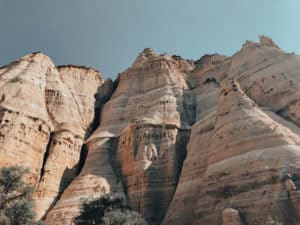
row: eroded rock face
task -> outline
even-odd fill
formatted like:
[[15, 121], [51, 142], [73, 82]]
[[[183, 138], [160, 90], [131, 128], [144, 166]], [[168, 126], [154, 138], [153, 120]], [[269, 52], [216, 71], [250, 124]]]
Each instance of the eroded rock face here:
[[99, 72], [92, 69], [72, 66], [64, 66], [56, 68], [48, 57], [40, 53], [33, 53], [1, 69], [1, 122], [1, 150], [0, 165], [21, 165], [29, 168], [31, 175], [26, 179], [36, 186], [35, 197], [37, 219], [41, 218], [51, 207], [59, 195], [72, 180], [78, 171], [78, 165], [83, 142], [94, 117], [95, 97], [97, 90], [104, 82]]
[[0, 118], [1, 122], [0, 129], [1, 136], [0, 141], [0, 165], [21, 165], [30, 169], [31, 175], [28, 179], [34, 184], [38, 183], [43, 162], [43, 158], [45, 153], [50, 134], [53, 129], [52, 121], [49, 119], [45, 101], [46, 75], [57, 73], [54, 65], [48, 57], [39, 53], [35, 53], [22, 57], [17, 61], [5, 67], [0, 70], [0, 91], [1, 99], [0, 108], [1, 106]]
[[81, 172], [66, 189], [55, 206], [47, 215], [45, 223], [50, 225], [73, 224], [73, 219], [78, 213], [80, 204], [85, 200], [97, 197], [107, 193], [116, 193], [123, 194], [122, 184], [115, 174], [112, 164], [111, 153], [115, 148], [115, 140], [111, 138], [103, 138], [101, 139], [91, 141], [88, 148], [88, 155], [84, 167]]
[[124, 186], [128, 194], [128, 201], [132, 208], [143, 213], [144, 216], [153, 223], [160, 223], [166, 211], [173, 196], [180, 173], [182, 162], [185, 157], [186, 153], [185, 147], [189, 138], [189, 129], [179, 129], [175, 126], [167, 125], [134, 124], [127, 128], [119, 138], [119, 144], [117, 148], [117, 161], [124, 184]]
[[[117, 192], [125, 194], [126, 189], [128, 201], [132, 208], [139, 211], [154, 224], [160, 223], [166, 211], [174, 193], [186, 152], [185, 147], [189, 138], [189, 123], [194, 119], [189, 112], [185, 112], [187, 106], [191, 103], [186, 103], [184, 91], [188, 90], [187, 73], [194, 66], [182, 59], [174, 59], [167, 55], [156, 55], [151, 49], [145, 49], [134, 62], [133, 67], [118, 76], [118, 85], [110, 100], [105, 104], [101, 112], [101, 122], [98, 128], [88, 140], [89, 154], [85, 166], [78, 178], [74, 180], [66, 192], [68, 196], [63, 195], [61, 199], [47, 217], [46, 224], [54, 224], [54, 221], [60, 221], [62, 211], [72, 216], [76, 211], [68, 212], [69, 208], [65, 204], [79, 205], [81, 196], [93, 197], [99, 195], [99, 188], [89, 189], [89, 185], [98, 185], [98, 182], [86, 184], [84, 188], [80, 185], [82, 180], [91, 173], [95, 175], [93, 180], [103, 180], [100, 185], [104, 192]], [[104, 157], [106, 155], [105, 165], [100, 169], [99, 159]], [[108, 170], [109, 166], [109, 172], [103, 174], [103, 170]], [[109, 148], [107, 142], [111, 143]]]
[[[269, 215], [280, 215], [282, 223], [291, 224], [297, 223], [296, 210], [292, 210], [292, 205], [295, 205], [295, 197], [289, 197], [283, 189], [280, 178], [284, 171], [299, 171], [299, 130], [297, 120], [296, 108], [299, 90], [293, 89], [298, 85], [296, 72], [300, 62], [298, 56], [285, 53], [276, 47], [265, 43], [263, 39], [260, 43], [247, 42], [240, 51], [231, 58], [226, 59], [210, 71], [204, 72], [201, 77], [210, 76], [210, 81], [206, 84], [212, 83], [209, 88], [199, 88], [200, 95], [211, 93], [206, 109], [210, 109], [210, 113], [200, 115], [193, 126], [188, 147], [188, 152], [176, 191], [164, 220], [163, 224], [222, 224], [222, 210], [232, 207], [240, 211], [246, 224], [265, 224]], [[288, 102], [293, 102], [293, 113]]]
[[[10, 65], [0, 69], [1, 142], [0, 165], [10, 165], [16, 163], [30, 167], [32, 174], [28, 179], [37, 186], [35, 197], [39, 218], [45, 215], [46, 225], [73, 224], [72, 220], [78, 214], [81, 201], [110, 193], [125, 197], [132, 208], [141, 212], [151, 224], [175, 225], [190, 224], [266, 224], [269, 217], [277, 216], [284, 224], [290, 225], [299, 223], [300, 145], [299, 113], [300, 85], [299, 81], [300, 57], [283, 52], [270, 38], [261, 35], [259, 43], [247, 41], [239, 51], [231, 57], [216, 55], [206, 55], [194, 62], [185, 60], [178, 56], [159, 55], [146, 48], [137, 58], [129, 69], [120, 74], [115, 82], [110, 80], [104, 81], [96, 70], [71, 66], [55, 67], [49, 58], [41, 54], [29, 55]], [[281, 179], [285, 174], [290, 174], [288, 179]]]
[[47, 76], [46, 97], [46, 104], [49, 116], [53, 122], [54, 126], [48, 145], [48, 149], [40, 181], [36, 193], [36, 205], [38, 214], [38, 218], [42, 217], [47, 209], [56, 201], [58, 197], [66, 187], [73, 179], [78, 171], [78, 166], [80, 158], [82, 146], [86, 136], [93, 121], [94, 116], [95, 96], [100, 85], [104, 83], [99, 72], [93, 69], [71, 66], [62, 66], [57, 68], [58, 72], [55, 76]]
[[239, 211], [232, 208], [227, 208], [223, 210], [222, 219], [222, 225], [243, 225], [242, 221], [240, 217]]

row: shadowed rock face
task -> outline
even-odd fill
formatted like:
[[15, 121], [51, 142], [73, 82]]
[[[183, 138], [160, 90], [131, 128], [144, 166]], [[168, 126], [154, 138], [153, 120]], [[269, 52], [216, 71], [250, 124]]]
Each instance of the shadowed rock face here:
[[[131, 67], [119, 75], [116, 81], [104, 81], [99, 73], [93, 69], [69, 65], [56, 68], [48, 57], [40, 53], [28, 55], [9, 65], [0, 69], [0, 143], [0, 166], [17, 164], [29, 167], [32, 173], [27, 179], [36, 186], [35, 199], [38, 218], [44, 217], [46, 225], [72, 224], [72, 219], [78, 214], [80, 204], [84, 199], [97, 197], [107, 193], [114, 193], [119, 196], [125, 196], [130, 206], [135, 210], [140, 211], [151, 224], [175, 225], [190, 224], [266, 224], [268, 217], [276, 216], [285, 224], [300, 223], [298, 192], [300, 172], [300, 128], [300, 100], [300, 57], [283, 52], [270, 38], [261, 35], [259, 43], [247, 41], [239, 52], [230, 57], [216, 55], [206, 55], [194, 62], [185, 60], [178, 56], [159, 55], [146, 48], [137, 58]], [[282, 175], [289, 173], [289, 179], [282, 180]]]

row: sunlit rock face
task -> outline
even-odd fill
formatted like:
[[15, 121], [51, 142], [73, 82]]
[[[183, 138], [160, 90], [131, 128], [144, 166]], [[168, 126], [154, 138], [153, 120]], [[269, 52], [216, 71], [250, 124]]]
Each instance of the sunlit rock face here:
[[94, 117], [95, 95], [103, 82], [100, 73], [92, 69], [73, 66], [64, 66], [56, 68], [48, 57], [40, 53], [34, 53], [23, 57], [17, 61], [1, 69], [0, 90], [2, 98], [1, 103], [1, 137], [0, 165], [21, 165], [29, 168], [31, 174], [27, 179], [36, 186], [35, 199], [37, 218], [42, 218], [55, 202], [58, 196], [72, 180], [76, 174], [83, 142]]
[[[186, 154], [186, 145], [189, 139], [190, 122], [194, 120], [193, 113], [186, 109], [192, 106], [192, 102], [187, 102], [185, 92], [189, 88], [187, 82], [187, 72], [193, 69], [193, 65], [180, 58], [172, 58], [167, 55], [157, 55], [150, 49], [145, 49], [138, 57], [131, 68], [119, 75], [118, 80], [118, 85], [110, 100], [105, 104], [101, 112], [101, 124], [88, 140], [89, 152], [84, 168], [80, 174], [67, 189], [58, 203], [47, 217], [46, 224], [52, 224], [56, 221], [60, 221], [57, 217], [61, 218], [63, 212], [64, 218], [72, 206], [80, 204], [80, 198], [87, 195], [89, 197], [98, 196], [101, 189], [103, 193], [112, 192], [127, 194], [128, 201], [132, 208], [139, 211], [154, 224], [160, 223], [174, 194], [181, 170], [181, 166]], [[91, 174], [95, 175], [89, 178], [94, 182], [83, 183]], [[95, 181], [104, 178], [100, 183]]]
[[110, 193], [124, 197], [132, 209], [139, 211], [152, 224], [175, 225], [190, 224], [195, 225], [210, 224], [214, 225], [229, 224], [266, 224], [268, 219], [277, 216], [283, 224], [292, 225], [300, 222], [298, 192], [300, 172], [299, 136], [300, 108], [300, 60], [299, 56], [284, 52], [269, 37], [261, 36], [258, 44], [247, 40], [238, 52], [231, 57], [216, 54], [206, 55], [195, 61], [185, 60], [179, 56], [159, 55], [148, 48], [141, 52], [130, 68], [119, 74], [116, 81], [102, 79], [100, 73], [93, 69], [69, 65], [55, 67], [48, 57], [40, 53], [30, 54], [7, 66], [0, 69], [0, 120], [0, 166], [19, 164], [30, 168], [32, 174], [26, 179], [36, 186], [35, 197], [37, 217], [45, 219], [45, 225], [73, 224], [73, 218], [79, 213], [80, 202]]
[[232, 208], [227, 208], [223, 210], [222, 217], [222, 225], [243, 225], [243, 223], [240, 217], [239, 211]]
[[95, 70], [87, 68], [72, 66], [65, 66], [57, 67], [57, 72], [56, 76], [47, 76], [46, 97], [46, 104], [49, 116], [53, 122], [54, 127], [47, 148], [47, 153], [44, 158], [44, 166], [41, 172], [41, 176], [36, 193], [36, 205], [38, 214], [38, 218], [44, 216], [46, 211], [56, 202], [57, 198], [73, 179], [78, 171], [78, 166], [83, 143], [88, 133], [94, 117], [95, 97], [97, 90], [103, 81], [99, 72]]
[[43, 163], [43, 159], [50, 134], [53, 129], [53, 125], [48, 115], [45, 99], [45, 90], [47, 82], [46, 76], [51, 74], [58, 75], [54, 65], [48, 57], [39, 53], [35, 53], [22, 57], [17, 61], [8, 65], [0, 70], [0, 92], [1, 98], [0, 107], [1, 105], [0, 119], [1, 123], [0, 130], [1, 135], [0, 140], [0, 165], [21, 165], [30, 169], [31, 173], [30, 182], [36, 184], [40, 178], [40, 172]]
[[189, 138], [190, 126], [194, 118], [193, 103], [185, 94], [189, 90], [188, 77], [188, 72], [193, 69], [193, 65], [183, 59], [164, 55], [157, 55], [150, 49], [145, 49], [138, 57], [131, 68], [119, 75], [119, 84], [111, 99], [103, 108], [100, 128], [95, 131], [91, 139], [103, 136], [108, 129], [114, 137], [118, 137], [118, 144], [115, 150], [116, 166], [119, 175], [127, 194], [128, 201], [132, 208], [141, 212], [145, 218], [155, 224], [159, 224], [165, 214], [176, 188], [182, 164], [186, 154], [186, 145]]
[[[299, 171], [299, 125], [298, 121], [299, 111], [296, 110], [299, 93], [298, 73], [300, 64], [299, 57], [282, 51], [269, 38], [261, 37], [260, 43], [246, 42], [241, 50], [232, 57], [225, 60], [213, 69], [204, 73], [202, 77], [214, 74], [210, 81], [213, 81], [216, 92], [209, 98], [212, 104], [204, 109], [213, 109], [206, 116], [198, 119], [193, 126], [188, 146], [188, 152], [176, 191], [164, 220], [163, 224], [222, 224], [222, 213], [224, 209], [233, 207], [239, 211], [244, 224], [265, 224], [269, 216], [278, 216], [287, 224], [296, 224], [299, 217], [296, 209], [299, 205], [294, 196], [291, 200], [281, 182], [281, 175], [287, 171], [291, 171], [297, 178]], [[203, 86], [199, 89], [203, 91]]]

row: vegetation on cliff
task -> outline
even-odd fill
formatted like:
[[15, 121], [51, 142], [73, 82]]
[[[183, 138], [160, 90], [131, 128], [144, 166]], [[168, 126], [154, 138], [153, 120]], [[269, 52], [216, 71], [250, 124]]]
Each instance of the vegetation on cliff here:
[[34, 221], [35, 214], [33, 210], [32, 194], [34, 190], [32, 186], [26, 184], [23, 180], [25, 174], [29, 173], [29, 171], [21, 167], [15, 166], [9, 167], [2, 167], [0, 170], [0, 225], [37, 225], [42, 223]]
[[105, 196], [98, 198], [88, 202], [84, 202], [81, 207], [80, 215], [76, 217], [74, 221], [76, 225], [147, 225], [146, 221], [142, 217], [139, 213], [131, 210], [125, 203], [123, 199], [113, 197], [112, 195], [105, 195]]

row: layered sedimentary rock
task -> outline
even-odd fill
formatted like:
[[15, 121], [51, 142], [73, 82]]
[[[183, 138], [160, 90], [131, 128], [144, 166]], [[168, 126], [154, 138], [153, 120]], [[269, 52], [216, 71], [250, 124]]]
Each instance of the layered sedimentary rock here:
[[114, 83], [110, 80], [104, 81], [98, 72], [92, 69], [73, 66], [55, 67], [49, 58], [41, 54], [31, 54], [5, 67], [0, 69], [1, 142], [0, 165], [18, 164], [31, 167], [32, 175], [27, 179], [36, 186], [35, 195], [38, 217], [44, 216], [46, 225], [73, 224], [72, 220], [78, 213], [82, 201], [110, 193], [125, 197], [131, 208], [141, 212], [150, 224], [176, 225], [189, 224], [250, 224], [266, 224], [268, 219], [276, 216], [284, 224], [292, 225], [300, 222], [299, 179], [300, 175], [300, 103], [300, 57], [284, 52], [268, 37], [260, 36], [260, 43], [246, 41], [240, 50], [231, 57], [216, 54], [206, 55], [195, 61], [185, 60], [179, 56], [159, 55], [147, 48], [139, 55], [130, 68], [120, 74]]
[[103, 82], [100, 73], [93, 69], [71, 66], [62, 66], [57, 68], [48, 57], [40, 53], [33, 53], [1, 69], [1, 97], [1, 150], [0, 165], [21, 165], [29, 168], [31, 175], [26, 179], [36, 187], [35, 195], [37, 218], [41, 218], [54, 203], [58, 196], [76, 175], [83, 142], [94, 119], [95, 95]]
[[[203, 175], [199, 189], [195, 213], [195, 223], [202, 223], [211, 222], [216, 225], [220, 220], [221, 212], [224, 208], [234, 206], [239, 209], [245, 221], [250, 224], [259, 224], [264, 222], [268, 214], [273, 210], [283, 212], [285, 208], [277, 202], [281, 187], [280, 182], [280, 176], [283, 170], [290, 166], [289, 162], [293, 165], [299, 150], [299, 131], [290, 129], [288, 124], [283, 125], [280, 119], [271, 113], [262, 110], [240, 90], [237, 83], [229, 79], [220, 94], [220, 100], [216, 117], [216, 121], [206, 161], [207, 164], [205, 173]], [[245, 201], [240, 201], [242, 197]]]
[[[185, 156], [185, 146], [189, 138], [189, 124], [194, 118], [186, 108], [190, 103], [185, 101], [184, 90], [188, 89], [186, 73], [194, 67], [187, 62], [179, 58], [172, 58], [167, 55], [156, 55], [151, 49], [145, 49], [136, 60], [131, 68], [119, 75], [118, 80], [118, 85], [110, 100], [102, 109], [100, 126], [88, 140], [89, 152], [86, 163], [80, 175], [73, 182], [49, 215], [46, 220], [46, 224], [54, 224], [54, 220], [60, 222], [62, 216], [59, 212], [64, 211], [64, 218], [75, 213], [75, 209], [70, 206], [79, 206], [81, 196], [99, 196], [99, 188], [103, 193], [112, 192], [127, 193], [128, 201], [132, 208], [142, 212], [145, 217], [156, 224], [161, 221], [174, 193], [181, 169], [182, 162]], [[92, 183], [81, 182], [93, 173]], [[103, 164], [98, 161], [105, 157]]]
[[[204, 60], [211, 63], [205, 65], [212, 69], [207, 69], [204, 67], [196, 67], [191, 73], [191, 78], [193, 83], [193, 87], [190, 94], [195, 97], [195, 115], [196, 119], [191, 130], [191, 135], [187, 147], [187, 156], [184, 162], [182, 171], [175, 195], [173, 198], [167, 213], [162, 224], [191, 224], [195, 219], [194, 212], [198, 199], [199, 187], [202, 181], [207, 165], [206, 161], [215, 125], [219, 94], [220, 94], [220, 82], [227, 77], [230, 66], [230, 59], [222, 57], [223, 60], [219, 60], [218, 63], [212, 63], [213, 61], [208, 59], [207, 55]], [[200, 60], [198, 63], [203, 64]]]
[[78, 167], [83, 143], [88, 133], [94, 117], [95, 97], [97, 90], [103, 81], [99, 72], [93, 69], [71, 66], [61, 66], [57, 68], [58, 73], [53, 76], [47, 76], [46, 97], [46, 106], [54, 127], [47, 147], [48, 149], [41, 175], [42, 175], [36, 192], [36, 203], [38, 218], [44, 215], [46, 210], [55, 202], [58, 196], [72, 180], [78, 171]]
[[23, 57], [0, 70], [0, 92], [1, 98], [0, 105], [1, 109], [0, 144], [0, 165], [21, 165], [30, 169], [31, 175], [28, 179], [34, 184], [38, 183], [43, 162], [43, 158], [45, 153], [50, 134], [53, 129], [52, 123], [48, 116], [45, 99], [46, 76], [56, 72], [55, 66], [47, 56], [38, 53], [34, 53]]
[[[100, 196], [107, 193], [117, 193], [122, 194], [123, 192], [122, 185], [115, 175], [112, 165], [111, 155], [110, 152], [114, 151], [115, 145], [114, 140], [110, 138], [104, 138], [97, 141], [97, 149], [90, 145], [88, 155], [86, 159], [84, 167], [79, 176], [75, 178], [69, 186], [68, 186], [55, 206], [47, 215], [45, 224], [51, 224], [55, 225], [64, 224], [73, 224], [73, 218], [78, 214], [80, 203], [88, 199]], [[94, 142], [90, 143], [94, 145]]]
[[[201, 75], [216, 73], [214, 77], [220, 84], [219, 93], [209, 99], [215, 103], [215, 110], [205, 117], [197, 121], [192, 128], [192, 132], [188, 147], [188, 152], [174, 198], [165, 217], [163, 224], [222, 224], [222, 211], [230, 206], [240, 211], [245, 224], [265, 224], [269, 216], [276, 215], [286, 224], [292, 224], [297, 223], [297, 217], [291, 206], [291, 200], [282, 186], [280, 178], [285, 171], [291, 171], [297, 175], [299, 170], [299, 132], [296, 108], [299, 91], [296, 87], [298, 82], [297, 73], [300, 61], [297, 56], [283, 52], [267, 38], [262, 37], [260, 43], [247, 42], [239, 52], [219, 65], [220, 71], [216, 68]], [[222, 77], [220, 82], [216, 76]], [[288, 106], [293, 105], [293, 111]]]
[[243, 225], [243, 224], [240, 217], [239, 211], [232, 208], [227, 208], [223, 210], [222, 217], [222, 225]]

